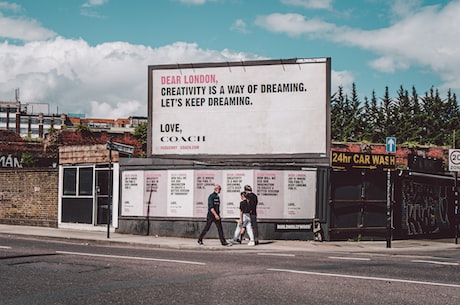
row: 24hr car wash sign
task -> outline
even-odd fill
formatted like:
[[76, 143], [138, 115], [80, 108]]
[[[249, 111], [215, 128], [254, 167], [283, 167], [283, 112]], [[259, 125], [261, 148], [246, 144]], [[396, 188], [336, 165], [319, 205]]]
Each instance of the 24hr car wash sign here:
[[372, 154], [359, 153], [347, 152], [343, 152], [333, 151], [332, 154], [332, 167], [339, 169], [370, 169], [393, 170], [396, 168], [396, 155]]
[[150, 155], [199, 155], [226, 156], [230, 155], [249, 156], [253, 155], [271, 157], [275, 155], [293, 155], [329, 158], [330, 121], [329, 117], [330, 83], [330, 58], [308, 59], [274, 60], [243, 62], [149, 66], [149, 133], [148, 144]]

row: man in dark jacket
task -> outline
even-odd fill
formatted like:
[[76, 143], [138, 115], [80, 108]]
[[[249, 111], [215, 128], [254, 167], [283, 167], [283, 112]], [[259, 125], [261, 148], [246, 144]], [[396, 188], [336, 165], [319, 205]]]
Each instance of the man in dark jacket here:
[[203, 239], [206, 234], [209, 230], [213, 222], [216, 225], [221, 243], [224, 246], [231, 246], [231, 243], [227, 242], [224, 236], [220, 215], [220, 199], [219, 194], [221, 190], [221, 186], [217, 183], [214, 187], [214, 192], [209, 195], [208, 200], [208, 209], [206, 226], [205, 226], [198, 239], [198, 244], [203, 245]]
[[255, 242], [256, 245], [259, 244], [258, 226], [257, 223], [257, 210], [258, 198], [256, 194], [252, 192], [252, 187], [248, 185], [245, 185], [244, 190], [246, 193], [246, 197], [249, 203], [250, 210], [251, 222], [253, 230]]

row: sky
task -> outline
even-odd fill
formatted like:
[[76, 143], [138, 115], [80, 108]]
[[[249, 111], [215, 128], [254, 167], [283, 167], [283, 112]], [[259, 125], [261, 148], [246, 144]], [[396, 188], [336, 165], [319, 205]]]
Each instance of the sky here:
[[147, 116], [147, 71], [149, 65], [240, 61], [249, 60], [330, 57], [332, 64], [332, 94], [341, 86], [348, 94], [354, 82], [361, 101], [375, 93], [381, 99], [387, 86], [391, 97], [396, 97], [400, 86], [411, 92], [413, 86], [421, 96], [432, 88], [438, 89], [444, 98], [448, 89], [457, 95], [460, 89], [460, 1], [393, 0], [156, 0], [28, 0], [0, 1], [0, 101], [14, 101], [19, 88], [21, 104], [47, 103], [51, 113], [82, 113], [88, 118], [126, 118], [130, 116]]

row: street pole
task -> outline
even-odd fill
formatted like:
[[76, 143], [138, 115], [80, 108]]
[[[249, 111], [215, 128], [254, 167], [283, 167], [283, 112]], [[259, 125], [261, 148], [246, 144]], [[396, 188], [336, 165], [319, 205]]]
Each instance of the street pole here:
[[107, 238], [110, 238], [110, 226], [111, 220], [110, 222], [111, 215], [111, 211], [112, 191], [112, 142], [110, 139], [109, 146], [109, 164], [108, 183], [108, 193], [107, 212]]
[[[455, 225], [455, 244], [458, 244], [458, 231], [459, 227], [458, 210], [459, 205], [458, 202], [458, 191], [457, 187], [458, 183], [458, 171], [455, 171], [454, 189], [455, 199], [454, 213]], [[456, 130], [454, 130], [453, 133], [453, 149], [457, 148], [456, 147]], [[449, 163], [450, 161], [450, 153], [449, 155]]]
[[458, 211], [459, 207], [458, 196], [457, 182], [458, 184], [458, 173], [456, 170], [454, 173], [455, 177], [454, 184], [454, 193], [455, 199], [454, 203], [455, 203], [454, 207], [455, 235], [455, 244], [458, 244], [458, 234], [459, 226]]
[[386, 242], [386, 246], [387, 248], [391, 248], [392, 231], [391, 212], [391, 171], [389, 168], [387, 171], [387, 204], [386, 219], [387, 235]]

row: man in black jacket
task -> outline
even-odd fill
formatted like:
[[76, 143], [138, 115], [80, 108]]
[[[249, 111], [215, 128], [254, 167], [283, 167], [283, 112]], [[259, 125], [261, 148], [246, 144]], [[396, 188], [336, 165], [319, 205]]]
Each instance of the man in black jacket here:
[[252, 192], [252, 190], [251, 186], [247, 185], [245, 185], [244, 190], [246, 193], [246, 197], [249, 203], [250, 210], [251, 222], [252, 226], [256, 245], [259, 244], [258, 226], [257, 221], [257, 210], [258, 198], [256, 194]]
[[221, 186], [217, 183], [214, 187], [214, 192], [209, 195], [208, 200], [208, 209], [206, 226], [205, 226], [198, 239], [198, 244], [203, 245], [203, 239], [206, 234], [209, 230], [213, 222], [216, 225], [221, 243], [224, 246], [231, 246], [231, 243], [227, 242], [224, 236], [220, 215], [220, 199], [219, 194], [221, 190]]

